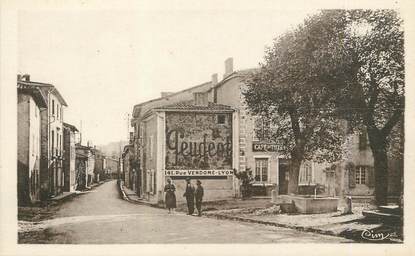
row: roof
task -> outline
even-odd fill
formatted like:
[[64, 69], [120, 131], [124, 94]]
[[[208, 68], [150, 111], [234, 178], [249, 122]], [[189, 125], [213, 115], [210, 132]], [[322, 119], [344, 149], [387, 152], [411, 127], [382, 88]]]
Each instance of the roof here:
[[42, 90], [35, 86], [30, 84], [21, 83], [19, 80], [17, 83], [18, 92], [31, 95], [36, 103], [40, 108], [47, 108], [47, 100]]
[[161, 97], [154, 99], [150, 100], [134, 105], [134, 107], [139, 106], [140, 106], [156, 101], [163, 99], [168, 98], [181, 93], [192, 90], [211, 84], [211, 82], [209, 81], [189, 88], [176, 92], [169, 94], [163, 97]]
[[[196, 111], [216, 111], [221, 109], [216, 110], [209, 107], [205, 108], [191, 104], [187, 104], [183, 105], [183, 99], [180, 100], [180, 102], [174, 102], [173, 97], [191, 91], [196, 92], [209, 92], [215, 88], [220, 87], [228, 81], [235, 78], [240, 77], [245, 77], [251, 74], [260, 70], [259, 68], [250, 68], [252, 69], [247, 69], [235, 71], [231, 73], [215, 85], [213, 85], [211, 81], [188, 88], [166, 96], [143, 102], [134, 106], [133, 111], [133, 118], [130, 123], [132, 123], [136, 120], [149, 116], [153, 109], [161, 110], [174, 111], [187, 111], [191, 110]], [[171, 100], [172, 103], [167, 101]], [[188, 100], [190, 101], [190, 97]]]
[[24, 85], [29, 85], [34, 86], [42, 90], [45, 94], [48, 93], [53, 93], [58, 99], [62, 105], [67, 106], [68, 106], [66, 102], [62, 96], [59, 92], [54, 85], [50, 84], [37, 82], [29, 81], [18, 81], [19, 84]]
[[63, 122], [63, 126], [68, 128], [72, 130], [71, 131], [75, 132], [76, 131], [77, 133], [78, 130], [75, 126], [67, 123]]
[[[186, 92], [202, 92], [207, 91], [210, 87], [211, 89], [212, 85], [211, 81], [209, 81], [180, 91], [170, 94], [164, 97], [161, 97], [147, 101], [137, 104], [133, 107], [133, 117], [139, 117], [141, 113], [146, 113], [150, 109], [167, 105], [171, 104], [176, 103], [174, 99], [176, 95], [177, 96]], [[183, 101], [183, 99], [179, 99], [177, 100]]]
[[228, 75], [214, 86], [208, 89], [208, 91], [210, 91], [219, 87], [226, 83], [228, 81], [234, 78], [241, 77], [247, 77], [247, 76], [257, 72], [261, 69], [259, 68], [249, 68], [251, 69], [247, 69], [235, 71], [231, 73]]
[[155, 111], [174, 111], [205, 112], [233, 112], [234, 110], [229, 106], [221, 104], [210, 102], [209, 101], [207, 105], [196, 105], [193, 100], [189, 100], [191, 101], [184, 101], [169, 105], [157, 108], [154, 108]]

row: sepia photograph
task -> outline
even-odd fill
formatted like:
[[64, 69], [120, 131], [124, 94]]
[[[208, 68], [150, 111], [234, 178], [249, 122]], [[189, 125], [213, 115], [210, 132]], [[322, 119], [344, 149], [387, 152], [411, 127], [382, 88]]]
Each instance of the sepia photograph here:
[[13, 84], [1, 83], [2, 91], [13, 91], [7, 100], [15, 105], [2, 113], [13, 115], [13, 132], [1, 135], [9, 141], [1, 146], [2, 154], [14, 155], [13, 165], [2, 171], [2, 180], [14, 176], [7, 202], [17, 226], [9, 231], [19, 246], [40, 245], [93, 245], [97, 246], [138, 245], [249, 245], [272, 245], [275, 249], [281, 244], [350, 244], [376, 244], [380, 246], [404, 246], [407, 240], [406, 186], [404, 171], [408, 170], [405, 147], [406, 103], [407, 11], [403, 10], [397, 1], [384, 6], [315, 5], [281, 2], [270, 5], [240, 5], [235, 1], [204, 5], [183, 1], [179, 4], [137, 2], [133, 6], [114, 4], [114, 8], [93, 7], [91, 3], [80, 1], [61, 6], [55, 2], [41, 1], [42, 5], [14, 5], [14, 30], [15, 67]]

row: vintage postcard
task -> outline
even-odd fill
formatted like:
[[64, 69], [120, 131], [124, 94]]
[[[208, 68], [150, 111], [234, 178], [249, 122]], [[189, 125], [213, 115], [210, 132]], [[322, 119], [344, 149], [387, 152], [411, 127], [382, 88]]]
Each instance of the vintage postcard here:
[[1, 23], [1, 54], [12, 57], [2, 59], [1, 107], [2, 199], [2, 255], [72, 255], [78, 251], [93, 255], [145, 253], [159, 255], [167, 253], [182, 255], [239, 254], [244, 255], [309, 253], [314, 254], [410, 254], [411, 184], [407, 175], [413, 160], [410, 145], [411, 106], [409, 81], [411, 64], [412, 4], [400, 1], [357, 3], [317, 1], [314, 5], [305, 1], [273, 2], [178, 2], [122, 1], [117, 3], [78, 1], [61, 3], [50, 1], [18, 2], [6, 1], [2, 4]]

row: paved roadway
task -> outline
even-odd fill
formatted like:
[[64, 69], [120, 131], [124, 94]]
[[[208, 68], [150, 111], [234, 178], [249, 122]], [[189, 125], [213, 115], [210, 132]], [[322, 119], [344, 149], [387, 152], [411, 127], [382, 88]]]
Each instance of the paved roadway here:
[[158, 243], [272, 243], [305, 242], [327, 243], [350, 242], [349, 240], [341, 238], [310, 233], [250, 223], [246, 223], [202, 217], [188, 216], [182, 213], [168, 214], [166, 210], [130, 203], [119, 198], [116, 181], [112, 181], [103, 184], [85, 194], [78, 196], [63, 204], [52, 219], [41, 222], [33, 226], [31, 223], [19, 222], [21, 230], [29, 231], [19, 242], [24, 243], [70, 243], [79, 244]]

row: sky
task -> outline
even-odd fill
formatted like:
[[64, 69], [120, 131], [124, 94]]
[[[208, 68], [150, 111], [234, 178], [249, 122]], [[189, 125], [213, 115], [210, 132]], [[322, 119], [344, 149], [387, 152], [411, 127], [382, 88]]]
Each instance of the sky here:
[[167, 10], [162, 8], [142, 9], [75, 9], [23, 10], [19, 12], [18, 23], [18, 72], [22, 74], [29, 73], [32, 81], [50, 83], [56, 86], [68, 104], [64, 114], [65, 121], [79, 127], [82, 119], [82, 136], [84, 141], [89, 140], [96, 145], [127, 139], [128, 129], [128, 114], [131, 115], [134, 105], [160, 96], [162, 91], [177, 91], [209, 81], [213, 73], [218, 73], [221, 79], [224, 71], [224, 60], [229, 57], [234, 57], [234, 70], [257, 67], [263, 59], [265, 47], [271, 45], [274, 38], [303, 21], [306, 16], [317, 11], [312, 8], [305, 9], [213, 8], [176, 8]]

